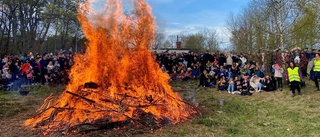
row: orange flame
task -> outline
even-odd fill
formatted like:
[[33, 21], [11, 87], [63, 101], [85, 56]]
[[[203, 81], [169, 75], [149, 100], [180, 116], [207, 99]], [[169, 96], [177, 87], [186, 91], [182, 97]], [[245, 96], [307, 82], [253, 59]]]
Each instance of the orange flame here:
[[[45, 134], [52, 132], [58, 128], [65, 129], [75, 126], [82, 123], [90, 123], [102, 118], [109, 118], [111, 122], [122, 121], [128, 118], [135, 119], [135, 111], [138, 108], [147, 113], [153, 114], [157, 120], [168, 118], [173, 125], [187, 119], [196, 112], [191, 109], [182, 101], [178, 94], [174, 93], [168, 83], [169, 75], [162, 72], [149, 50], [153, 44], [155, 27], [154, 18], [151, 12], [151, 7], [143, 0], [133, 0], [134, 6], [133, 14], [126, 16], [123, 12], [121, 0], [107, 0], [106, 6], [102, 14], [93, 13], [90, 8], [91, 1], [82, 4], [78, 10], [78, 18], [82, 25], [81, 26], [85, 36], [88, 40], [86, 53], [83, 55], [76, 55], [74, 59], [75, 63], [71, 70], [70, 78], [71, 80], [66, 89], [56, 102], [38, 115], [26, 121], [24, 125], [34, 128], [40, 128]], [[83, 85], [88, 82], [93, 82], [100, 86], [96, 89], [86, 89]]]

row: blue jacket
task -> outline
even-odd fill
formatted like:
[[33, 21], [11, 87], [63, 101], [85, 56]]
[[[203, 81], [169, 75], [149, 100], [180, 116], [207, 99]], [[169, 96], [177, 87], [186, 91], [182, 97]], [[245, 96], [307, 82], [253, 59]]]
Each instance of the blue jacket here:
[[191, 76], [196, 76], [196, 77], [200, 75], [200, 69], [196, 68], [198, 69], [193, 69], [191, 73]]
[[225, 69], [222, 70], [222, 72], [219, 68], [217, 75], [220, 76], [221, 76], [222, 73], [224, 76], [227, 76], [227, 73]]

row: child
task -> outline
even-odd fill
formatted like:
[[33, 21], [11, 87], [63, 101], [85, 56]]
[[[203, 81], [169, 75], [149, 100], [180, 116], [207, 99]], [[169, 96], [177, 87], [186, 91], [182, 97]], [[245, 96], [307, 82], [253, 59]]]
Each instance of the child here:
[[276, 90], [276, 89], [273, 79], [267, 74], [265, 77], [265, 82], [261, 84], [265, 85], [264, 91], [266, 91], [267, 92]]
[[277, 85], [281, 92], [282, 90], [282, 85], [283, 77], [284, 69], [281, 67], [280, 66], [278, 63], [274, 64], [272, 67], [274, 70], [274, 76], [277, 82]]
[[208, 74], [206, 70], [204, 70], [202, 74], [200, 76], [200, 82], [198, 86], [198, 87], [203, 86], [201, 87], [205, 87], [208, 79]]
[[34, 84], [32, 83], [33, 77], [33, 71], [30, 67], [30, 69], [26, 71], [27, 80], [27, 84], [30, 85]]
[[234, 94], [234, 88], [235, 82], [234, 84], [233, 78], [230, 78], [228, 82], [228, 93], [230, 93]]
[[250, 82], [250, 86], [256, 91], [254, 92], [258, 92], [258, 90], [260, 82], [261, 79], [256, 75], [253, 75], [253, 77], [251, 77]]
[[190, 68], [189, 67], [185, 73], [185, 77], [182, 79], [185, 80], [185, 81], [190, 79], [191, 77], [192, 69]]
[[220, 80], [219, 80], [217, 84], [218, 86], [218, 90], [223, 91], [227, 89], [227, 84], [226, 77], [223, 75], [222, 75]]
[[192, 79], [196, 79], [199, 78], [200, 74], [200, 68], [199, 70], [198, 66], [194, 66], [194, 68], [191, 73], [191, 77]]
[[235, 77], [235, 85], [236, 83], [235, 91], [236, 89], [235, 93], [241, 94], [242, 88], [241, 80], [237, 77]]
[[172, 71], [174, 72], [171, 74], [171, 80], [176, 80], [177, 79], [177, 75], [176, 71]]
[[183, 80], [186, 76], [184, 71], [182, 69], [181, 72], [178, 77], [179, 80]]
[[264, 74], [264, 72], [265, 74], [267, 70], [264, 63], [261, 67], [260, 72]]
[[240, 77], [243, 78], [244, 76], [249, 74], [249, 71], [248, 66], [246, 63], [243, 68], [240, 69]]
[[256, 92], [263, 92], [265, 87], [267, 86], [265, 86], [266, 82], [265, 78], [261, 78], [260, 81], [260, 83], [258, 85], [258, 91]]
[[215, 66], [216, 66], [220, 63], [219, 62], [215, 57], [213, 64]]
[[245, 78], [242, 83], [242, 86], [241, 95], [245, 95], [243, 96], [247, 95], [251, 96], [252, 94], [251, 92], [250, 94], [249, 88], [250, 90], [249, 80], [246, 78]]
[[213, 88], [214, 88], [214, 87], [216, 83], [215, 76], [215, 72], [214, 71], [210, 71], [208, 75], [208, 82], [210, 87]]
[[226, 79], [230, 79], [232, 76], [232, 72], [231, 72], [228, 70], [226, 70]]
[[233, 63], [233, 64], [230, 70], [231, 76], [233, 78], [238, 76], [239, 72], [240, 72], [238, 66], [240, 65], [237, 63]]
[[167, 71], [165, 65], [162, 65], [161, 68], [162, 71], [166, 73]]
[[206, 70], [209, 71], [210, 71], [210, 69], [213, 65], [213, 63], [208, 60], [208, 62], [206, 64]]

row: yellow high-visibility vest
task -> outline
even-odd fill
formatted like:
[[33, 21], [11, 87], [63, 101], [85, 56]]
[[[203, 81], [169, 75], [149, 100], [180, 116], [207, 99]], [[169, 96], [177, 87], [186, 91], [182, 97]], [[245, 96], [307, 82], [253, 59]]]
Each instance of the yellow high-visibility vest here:
[[300, 82], [299, 69], [300, 68], [296, 67], [293, 69], [291, 69], [290, 67], [287, 69], [288, 73], [289, 81], [292, 82], [292, 81], [296, 81]]
[[314, 72], [320, 72], [320, 60], [314, 60]]

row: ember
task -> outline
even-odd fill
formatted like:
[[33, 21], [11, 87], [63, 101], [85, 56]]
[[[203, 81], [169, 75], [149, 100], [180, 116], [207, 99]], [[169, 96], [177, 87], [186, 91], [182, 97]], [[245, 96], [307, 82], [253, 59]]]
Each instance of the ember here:
[[87, 46], [87, 52], [83, 55], [79, 55], [75, 56], [75, 64], [71, 70], [70, 78], [70, 82], [58, 100], [51, 104], [52, 99], [46, 99], [42, 107], [38, 110], [38, 114], [34, 117], [26, 121], [25, 125], [34, 129], [39, 129], [43, 134], [64, 133], [70, 133], [90, 125], [90, 130], [97, 130], [103, 128], [113, 129], [115, 125], [124, 125], [130, 123], [135, 123], [136, 127], [143, 126], [154, 126], [174, 124], [187, 120], [197, 113], [193, 106], [186, 103], [181, 99], [179, 95], [173, 92], [168, 82], [169, 78], [168, 74], [162, 72], [149, 50], [153, 42], [155, 25], [154, 18], [151, 13], [151, 9], [147, 3], [143, 0], [133, 0], [134, 6], [134, 11], [132, 15], [127, 15], [123, 14], [121, 0], [107, 0], [105, 11], [102, 12], [108, 15], [98, 15], [90, 10], [91, 5], [90, 0], [82, 4], [78, 11], [78, 18], [82, 24], [82, 29], [88, 41]]

